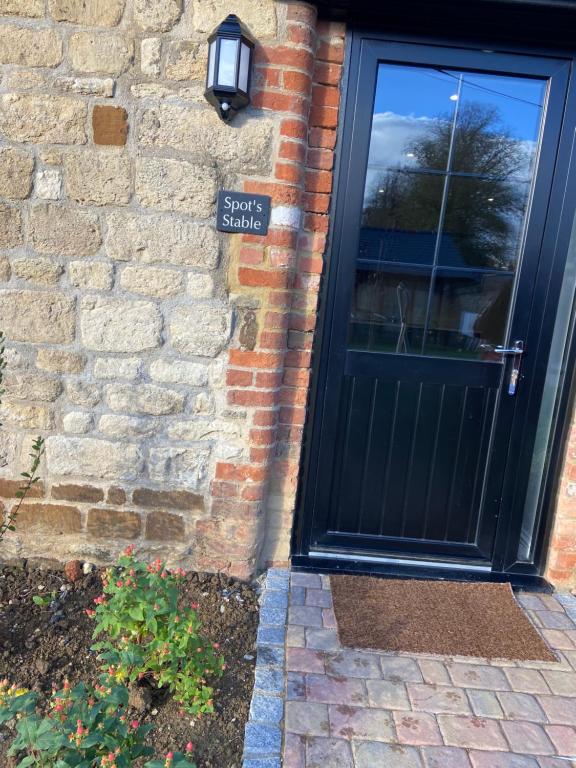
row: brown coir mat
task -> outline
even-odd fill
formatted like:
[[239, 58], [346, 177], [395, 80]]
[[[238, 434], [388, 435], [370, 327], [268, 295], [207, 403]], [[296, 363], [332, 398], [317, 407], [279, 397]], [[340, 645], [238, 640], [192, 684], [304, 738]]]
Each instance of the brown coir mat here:
[[337, 575], [330, 578], [340, 641], [344, 646], [388, 651], [520, 660], [557, 661], [556, 657], [537, 632], [515, 599], [509, 584], [384, 579], [360, 576]]

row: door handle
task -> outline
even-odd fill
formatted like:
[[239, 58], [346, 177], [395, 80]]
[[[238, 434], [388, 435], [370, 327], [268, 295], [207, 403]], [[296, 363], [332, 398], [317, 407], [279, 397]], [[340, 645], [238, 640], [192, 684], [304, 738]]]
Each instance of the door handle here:
[[508, 348], [500, 346], [495, 347], [493, 351], [500, 354], [505, 355], [522, 355], [524, 352], [524, 342], [521, 340], [516, 340], [513, 347]]
[[516, 340], [513, 346], [508, 348], [504, 347], [496, 347], [493, 351], [504, 355], [502, 356], [509, 355], [513, 357], [512, 365], [508, 383], [508, 395], [513, 396], [515, 395], [519, 378], [521, 357], [524, 352], [524, 344], [523, 340]]

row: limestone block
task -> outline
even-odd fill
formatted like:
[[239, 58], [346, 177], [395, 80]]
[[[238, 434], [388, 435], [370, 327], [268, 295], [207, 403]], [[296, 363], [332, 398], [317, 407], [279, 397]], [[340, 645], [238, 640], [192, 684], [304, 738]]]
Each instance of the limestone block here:
[[6, 255], [0, 254], [0, 282], [7, 282], [10, 278], [11, 272], [10, 262]]
[[171, 80], [179, 81], [200, 79], [204, 81], [206, 76], [207, 56], [207, 50], [208, 46], [205, 44], [194, 43], [185, 40], [171, 41], [168, 46], [165, 68], [165, 77]]
[[214, 292], [214, 279], [210, 274], [202, 273], [189, 273], [187, 281], [187, 293], [193, 297], [198, 298], [208, 298], [212, 296]]
[[71, 36], [69, 42], [69, 54], [72, 67], [79, 72], [92, 73], [101, 73], [118, 76], [125, 71], [133, 60], [133, 41], [124, 36], [107, 33], [97, 33], [84, 31], [76, 33]]
[[58, 65], [62, 58], [62, 42], [59, 35], [55, 30], [46, 28], [19, 27], [14, 25], [0, 24], [0, 64], [15, 64], [23, 66], [42, 67], [52, 67]]
[[125, 4], [125, 0], [49, 0], [48, 7], [49, 14], [57, 21], [64, 21], [85, 26], [113, 27], [117, 25], [121, 19]]
[[131, 162], [129, 158], [122, 155], [112, 154], [105, 152], [83, 152], [68, 155], [65, 159], [66, 187], [69, 197], [82, 204], [93, 205], [123, 205], [129, 202], [132, 190], [131, 173]]
[[141, 41], [141, 70], [143, 74], [153, 77], [158, 77], [160, 74], [161, 43], [160, 38], [147, 38]]
[[49, 165], [61, 165], [63, 158], [62, 153], [60, 150], [52, 148], [39, 148], [38, 152], [38, 156], [42, 163]]
[[142, 29], [148, 31], [166, 31], [172, 28], [179, 18], [182, 12], [182, 0], [135, 0], [134, 9], [134, 19], [137, 25]]
[[50, 87], [51, 78], [49, 73], [43, 70], [35, 69], [18, 68], [18, 69], [7, 70], [3, 78], [3, 83], [5, 91], [24, 90], [38, 90]]
[[62, 391], [62, 385], [59, 379], [43, 375], [37, 372], [21, 371], [17, 371], [7, 375], [4, 383], [7, 397], [16, 400], [30, 400], [44, 402], [52, 402], [56, 400]]
[[258, 38], [275, 36], [277, 31], [276, 4], [275, 0], [235, 0], [232, 10], [229, 3], [224, 0], [202, 0], [194, 5], [194, 12], [193, 19], [195, 30], [202, 34], [210, 33], [230, 12], [237, 14], [251, 31], [254, 36]]
[[95, 214], [51, 203], [38, 203], [30, 208], [30, 234], [33, 248], [40, 253], [67, 256], [79, 256], [93, 254], [99, 249], [101, 242], [100, 228], [98, 218]]
[[60, 264], [54, 263], [51, 259], [43, 257], [24, 257], [12, 260], [12, 271], [15, 276], [33, 283], [48, 285], [52, 285], [57, 284], [64, 270]]
[[182, 292], [183, 278], [181, 273], [175, 270], [156, 267], [147, 267], [139, 265], [125, 267], [120, 276], [120, 286], [130, 292], [161, 298], [172, 296]]
[[148, 147], [169, 147], [186, 152], [193, 161], [207, 164], [217, 161], [229, 172], [265, 175], [270, 169], [272, 158], [273, 123], [270, 119], [259, 117], [249, 117], [245, 114], [239, 115], [232, 125], [222, 122], [213, 109], [199, 109], [167, 103], [142, 110], [138, 134], [141, 145]]
[[119, 352], [135, 352], [158, 347], [161, 343], [162, 317], [156, 305], [151, 302], [139, 300], [116, 299], [101, 297], [85, 297], [82, 302], [81, 309], [80, 325], [83, 342], [86, 348], [100, 351]]
[[112, 287], [113, 279], [113, 266], [105, 262], [93, 261], [74, 261], [69, 263], [68, 268], [68, 274], [70, 283], [76, 287], [93, 290], [108, 290]]
[[205, 483], [210, 455], [210, 449], [202, 447], [187, 448], [171, 446], [160, 446], [151, 448], [149, 462], [149, 475], [152, 481], [160, 483], [176, 483], [180, 486], [192, 490], [200, 490]]
[[56, 169], [46, 169], [38, 171], [35, 180], [35, 192], [37, 197], [46, 200], [55, 200], [61, 197], [62, 179], [62, 175], [60, 171]]
[[45, 0], [0, 0], [0, 15], [15, 15], [24, 17], [37, 18], [44, 16]]
[[107, 226], [106, 249], [109, 256], [113, 259], [125, 261], [136, 261], [149, 264], [165, 263], [180, 266], [197, 266], [211, 269], [217, 266], [219, 255], [218, 237], [213, 227], [174, 216], [140, 216], [132, 214], [114, 213], [107, 216]]
[[190, 387], [199, 387], [206, 386], [208, 382], [208, 368], [204, 365], [187, 361], [160, 358], [151, 362], [150, 369], [150, 375], [153, 380], [165, 383], [180, 384], [186, 385]]
[[79, 99], [62, 96], [48, 96], [14, 93], [0, 95], [0, 131], [6, 138], [18, 142], [27, 142], [57, 144], [83, 144], [86, 140], [85, 124], [87, 115], [87, 104]]
[[8, 248], [17, 247], [23, 243], [22, 222], [20, 211], [5, 204], [0, 204], [0, 248]]
[[156, 419], [110, 414], [106, 414], [101, 416], [98, 423], [98, 427], [101, 432], [110, 437], [125, 438], [145, 436], [150, 436], [158, 429]]
[[107, 403], [112, 410], [123, 413], [136, 415], [140, 414], [157, 416], [180, 412], [184, 406], [184, 395], [175, 391], [153, 385], [114, 384], [107, 387], [106, 396]]
[[138, 358], [125, 358], [111, 357], [109, 358], [97, 358], [94, 362], [93, 373], [96, 378], [107, 379], [119, 379], [134, 380], [138, 378], [140, 372], [141, 360]]
[[211, 217], [216, 197], [216, 178], [214, 170], [208, 167], [200, 167], [186, 161], [158, 158], [142, 157], [136, 161], [136, 194], [141, 205], [162, 210], [185, 212], [201, 218]]
[[112, 97], [114, 92], [114, 80], [111, 78], [91, 78], [59, 76], [52, 79], [52, 87], [57, 90], [67, 93], [73, 93], [83, 95], [105, 97]]
[[229, 309], [225, 306], [190, 305], [177, 307], [174, 311], [169, 324], [170, 336], [170, 341], [173, 347], [186, 354], [214, 357], [223, 349], [230, 336], [231, 318]]
[[43, 405], [32, 405], [10, 400], [5, 397], [0, 405], [0, 422], [8, 426], [15, 427], [19, 429], [31, 429], [46, 430], [53, 429], [55, 424], [54, 416], [51, 409], [47, 406]]
[[213, 419], [206, 420], [194, 419], [174, 423], [168, 427], [167, 432], [170, 438], [174, 440], [193, 442], [207, 440], [216, 440], [225, 437], [229, 438], [238, 436], [240, 432], [239, 425], [228, 422], [217, 422]]
[[103, 480], [115, 479], [132, 480], [136, 479], [142, 471], [143, 465], [143, 459], [140, 450], [135, 445], [91, 438], [79, 438], [60, 436], [53, 436], [46, 439], [46, 453], [48, 470], [50, 474], [67, 476], [94, 477]]
[[90, 413], [82, 412], [69, 412], [63, 416], [62, 422], [64, 431], [71, 434], [84, 434], [90, 431], [92, 426], [92, 416]]
[[209, 392], [200, 392], [195, 397], [192, 405], [192, 409], [195, 414], [208, 415], [214, 413], [215, 409], [214, 397]]
[[0, 327], [4, 328], [9, 340], [27, 342], [65, 343], [73, 340], [75, 327], [75, 304], [73, 299], [58, 292], [19, 290], [5, 290], [0, 293]]
[[15, 199], [25, 199], [31, 191], [32, 177], [34, 162], [32, 156], [27, 152], [11, 147], [5, 147], [0, 150], [0, 197]]
[[86, 361], [85, 356], [79, 353], [71, 352], [49, 348], [40, 348], [37, 352], [36, 363], [37, 367], [46, 371], [60, 373], [79, 373], [84, 369]]
[[72, 380], [66, 382], [66, 395], [71, 404], [83, 407], [93, 407], [99, 403], [101, 399], [101, 391], [99, 386], [85, 381]]

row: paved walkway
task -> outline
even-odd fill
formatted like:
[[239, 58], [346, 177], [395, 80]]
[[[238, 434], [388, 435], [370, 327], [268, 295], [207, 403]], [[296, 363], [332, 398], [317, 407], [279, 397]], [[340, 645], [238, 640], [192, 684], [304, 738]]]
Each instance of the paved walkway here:
[[342, 648], [338, 642], [328, 577], [293, 572], [291, 579], [286, 659], [287, 669], [287, 698], [285, 711], [284, 768], [565, 768], [576, 765], [576, 598], [526, 595], [518, 597], [539, 630], [558, 655], [560, 663], [495, 661], [359, 651]]

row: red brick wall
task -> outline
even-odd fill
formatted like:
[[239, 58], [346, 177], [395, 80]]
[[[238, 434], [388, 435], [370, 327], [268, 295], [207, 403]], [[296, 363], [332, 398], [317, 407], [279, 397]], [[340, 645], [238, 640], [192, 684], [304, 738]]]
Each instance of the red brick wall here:
[[207, 568], [222, 568], [242, 576], [253, 572], [257, 564], [286, 562], [288, 556], [310, 373], [312, 339], [316, 321], [316, 309], [326, 243], [344, 47], [344, 25], [316, 21], [315, 9], [305, 4], [293, 3], [288, 6], [286, 37], [290, 44], [260, 47], [256, 56], [254, 106], [283, 115], [273, 179], [246, 179], [244, 191], [271, 195], [273, 206], [280, 206], [280, 214], [275, 218], [266, 238], [242, 235], [233, 251], [229, 275], [231, 290], [240, 296], [258, 300], [256, 343], [241, 344], [230, 350], [227, 377], [229, 407], [246, 410], [251, 423], [249, 462], [219, 462], [212, 488], [212, 517], [201, 524], [204, 556], [199, 564]]
[[572, 423], [565, 449], [565, 459], [556, 506], [556, 511], [547, 564], [546, 577], [559, 588], [565, 588], [576, 587], [576, 421], [573, 415]]

